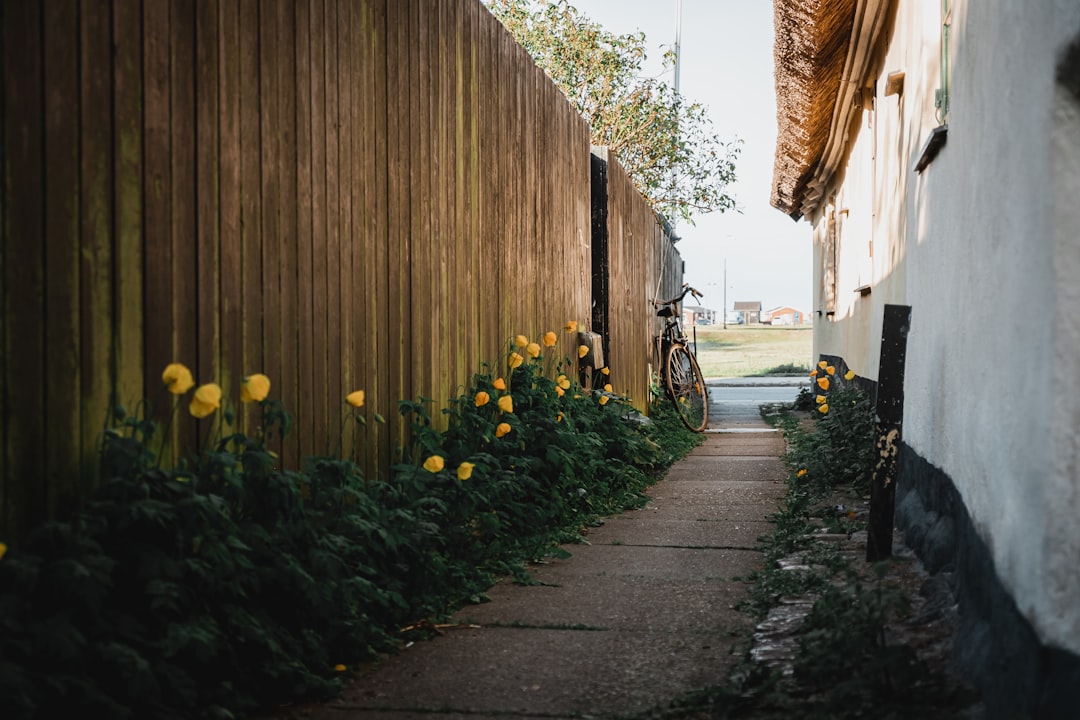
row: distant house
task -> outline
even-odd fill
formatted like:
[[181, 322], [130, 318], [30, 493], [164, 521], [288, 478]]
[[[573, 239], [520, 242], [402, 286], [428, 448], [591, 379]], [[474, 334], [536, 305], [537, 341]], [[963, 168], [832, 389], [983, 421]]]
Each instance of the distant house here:
[[743, 324], [756, 324], [761, 322], [761, 308], [762, 306], [760, 301], [746, 302], [735, 301], [733, 309], [741, 315]]
[[806, 322], [807, 318], [805, 314], [791, 307], [781, 306], [764, 312], [761, 316], [761, 322], [766, 324], [779, 325], [798, 325]]
[[716, 324], [717, 311], [708, 308], [697, 306], [684, 306], [682, 310], [682, 319], [684, 326], [703, 325], [711, 325]]

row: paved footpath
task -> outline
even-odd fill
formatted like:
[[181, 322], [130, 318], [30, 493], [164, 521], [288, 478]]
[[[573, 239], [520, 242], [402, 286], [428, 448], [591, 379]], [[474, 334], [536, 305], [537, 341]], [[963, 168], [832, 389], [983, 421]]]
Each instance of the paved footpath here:
[[441, 719], [625, 717], [664, 705], [689, 691], [724, 682], [748, 618], [734, 608], [749, 588], [741, 579], [761, 563], [754, 540], [770, 528], [766, 520], [784, 491], [783, 440], [755, 417], [756, 408], [734, 413], [715, 406], [714, 420], [704, 443], [676, 465], [650, 491], [646, 507], [607, 519], [587, 535], [590, 545], [566, 545], [573, 557], [532, 567], [538, 586], [519, 586], [504, 580], [488, 591], [491, 602], [462, 609], [441, 637], [414, 645], [379, 664], [367, 666], [337, 700], [303, 715], [320, 720], [430, 720]]

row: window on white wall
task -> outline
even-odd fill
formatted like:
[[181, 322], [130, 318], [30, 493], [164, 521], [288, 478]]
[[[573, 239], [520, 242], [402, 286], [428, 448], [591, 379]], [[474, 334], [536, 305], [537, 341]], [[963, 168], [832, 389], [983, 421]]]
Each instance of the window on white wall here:
[[833, 316], [836, 311], [836, 299], [838, 232], [835, 207], [830, 206], [827, 210], [826, 232], [822, 248], [822, 283], [820, 295], [822, 303], [822, 309], [827, 316]]

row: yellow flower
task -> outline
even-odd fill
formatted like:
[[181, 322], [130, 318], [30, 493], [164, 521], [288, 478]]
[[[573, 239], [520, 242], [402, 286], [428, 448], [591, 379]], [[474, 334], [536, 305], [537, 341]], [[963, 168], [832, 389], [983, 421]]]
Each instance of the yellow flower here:
[[485, 391], [478, 391], [475, 396], [475, 407], [481, 407], [487, 404], [490, 400], [490, 395]]
[[547, 331], [543, 337], [543, 343], [545, 347], [553, 347], [557, 341], [557, 337], [556, 333], [552, 331]]
[[803, 477], [808, 474], [808, 471], [804, 468], [798, 471], [796, 475], [798, 476], [796, 477]]
[[816, 369], [809, 373], [809, 376], [812, 378], [817, 376], [818, 374], [818, 370]]
[[609, 393], [613, 393], [613, 386], [610, 384], [605, 384], [603, 389], [607, 392]]
[[524, 358], [516, 352], [510, 353], [509, 362], [509, 366], [511, 370], [515, 369], [520, 366], [523, 362]]
[[555, 389], [556, 393], [559, 397], [561, 397], [565, 394], [565, 390], [560, 386], [556, 385]]
[[524, 348], [530, 343], [527, 337], [523, 335], [517, 335], [514, 340], [515, 345], [520, 348]]
[[558, 422], [562, 422], [564, 416], [562, 412], [561, 412], [557, 415], [556, 420]]
[[818, 406], [817, 410], [823, 414], [825, 414], [828, 412], [829, 408], [828, 404], [826, 403], [827, 404], [822, 404]]
[[823, 404], [827, 402], [827, 400], [826, 396], [822, 395], [817, 395], [815, 399], [816, 403], [819, 404]]
[[0, 542], [0, 561], [5, 556], [7, 551], [8, 547], [5, 543]]
[[357, 390], [346, 396], [346, 401], [351, 405], [358, 408], [363, 406], [365, 401], [365, 390]]
[[584, 358], [589, 352], [589, 347], [585, 345], [580, 345], [578, 348], [578, 354], [579, 358]]
[[605, 366], [600, 371], [603, 375], [608, 376], [610, 375], [610, 368], [609, 368]]
[[564, 390], [570, 389], [571, 384], [569, 380], [566, 376], [562, 374], [557, 377], [557, 385]]
[[816, 380], [817, 385], [823, 390], [828, 390], [830, 385], [829, 379], [826, 377], [821, 377]]
[[201, 386], [197, 389], [189, 406], [189, 412], [195, 417], [201, 419], [207, 417], [216, 409], [220, 408], [220, 402], [222, 394], [221, 387], [214, 383], [209, 383]]
[[500, 397], [497, 404], [500, 410], [507, 413], [513, 413], [513, 401], [511, 395], [505, 395]]
[[496, 437], [500, 438], [511, 432], [511, 427], [508, 423], [504, 422], [503, 423], [499, 423], [496, 429]]
[[337, 672], [344, 672], [347, 670], [347, 666], [343, 664], [338, 664], [333, 668]]
[[241, 387], [241, 398], [242, 402], [261, 402], [267, 397], [270, 387], [270, 380], [265, 374], [257, 373], [245, 378]]
[[608, 396], [604, 395], [599, 398], [599, 404], [603, 406], [604, 405], [606, 405], [609, 400]]
[[194, 386], [194, 381], [190, 370], [182, 364], [178, 363], [172, 363], [167, 366], [163, 372], [162, 379], [170, 393], [178, 395], [185, 393]]
[[495, 380], [493, 384], [494, 388], [499, 390], [506, 391], [506, 385], [504, 379], [500, 377]]
[[475, 467], [474, 463], [466, 462], [461, 462], [457, 471], [457, 478], [461, 481], [469, 480]]
[[538, 358], [540, 354], [540, 345], [534, 342], [528, 344], [526, 348], [526, 353], [532, 358]]
[[437, 473], [443, 470], [445, 465], [444, 459], [440, 456], [436, 455], [432, 455], [426, 459], [423, 465], [424, 469], [432, 473]]
[[577, 332], [578, 326], [577, 321], [572, 320], [567, 322], [564, 328], [566, 332], [571, 333]]
[[827, 361], [822, 360], [818, 363], [818, 367], [821, 369], [825, 369], [828, 365]]
[[853, 370], [848, 370], [846, 374], [845, 372], [844, 378], [845, 380], [850, 381], [854, 379], [856, 374]]
[[825, 368], [827, 374], [831, 376], [835, 375], [836, 369], [835, 371], [835, 367], [830, 365]]

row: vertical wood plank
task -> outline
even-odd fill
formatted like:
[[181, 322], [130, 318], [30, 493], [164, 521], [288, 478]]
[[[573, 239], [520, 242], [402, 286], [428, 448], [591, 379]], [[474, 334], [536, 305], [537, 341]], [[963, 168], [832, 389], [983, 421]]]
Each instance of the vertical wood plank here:
[[[392, 340], [390, 329], [391, 284], [388, 273], [390, 262], [390, 214], [388, 193], [391, 174], [388, 169], [389, 119], [388, 109], [391, 102], [388, 92], [388, 78], [389, 36], [386, 0], [374, 0], [369, 34], [371, 50], [369, 55], [373, 84], [373, 103], [365, 110], [374, 132], [372, 140], [374, 147], [369, 167], [375, 180], [373, 201], [374, 213], [370, 228], [375, 250], [373, 279], [368, 297], [369, 327], [374, 327], [374, 344], [387, 350], [378, 352], [376, 362], [373, 409], [388, 419], [393, 419], [392, 375], [389, 359]], [[378, 468], [381, 475], [387, 478], [393, 457], [393, 433], [385, 426], [379, 426], [378, 441]]]
[[25, 534], [32, 522], [45, 516], [45, 496], [38, 483], [26, 479], [38, 477], [45, 458], [45, 318], [43, 229], [43, 73], [40, 49], [43, 38], [41, 6], [31, 3], [5, 3], [2, 12], [4, 91], [3, 120], [6, 173], [4, 180], [3, 233], [3, 286], [0, 290], [3, 304], [3, 391], [0, 395], [3, 439], [0, 475], [0, 532], [6, 538], [16, 539]]
[[386, 126], [387, 148], [386, 162], [388, 182], [387, 197], [388, 228], [387, 287], [386, 300], [388, 308], [388, 357], [389, 381], [387, 387], [387, 420], [390, 426], [390, 443], [392, 448], [404, 447], [404, 423], [397, 414], [395, 404], [398, 399], [412, 398], [410, 359], [404, 351], [408, 338], [411, 290], [408, 273], [410, 253], [409, 222], [410, 209], [408, 165], [409, 139], [409, 63], [408, 8], [405, 3], [387, 0], [386, 9], [387, 46], [386, 61]]
[[299, 342], [297, 362], [299, 399], [296, 409], [297, 421], [296, 431], [302, 455], [322, 450], [315, 446], [315, 406], [326, 407], [322, 396], [316, 398], [314, 367], [316, 348], [313, 341], [314, 333], [313, 294], [319, 292], [314, 282], [312, 248], [312, 165], [311, 95], [312, 73], [311, 44], [311, 0], [300, 0], [295, 7], [296, 34], [297, 138], [297, 263], [296, 268], [298, 279], [296, 304], [299, 324]]
[[[172, 295], [170, 302], [173, 325], [171, 343], [172, 357], [183, 358], [195, 369], [199, 359], [199, 339], [197, 333], [196, 275], [197, 271], [195, 132], [195, 89], [194, 0], [172, 0], [170, 7], [169, 40], [169, 103], [168, 114], [171, 152], [170, 157]], [[176, 446], [177, 457], [184, 457], [197, 450], [199, 439], [198, 424], [187, 412], [179, 412], [173, 423], [177, 429]], [[196, 378], [199, 384], [217, 380], [198, 367]]]
[[325, 51], [326, 20], [324, 0], [313, 0], [311, 17], [311, 153], [312, 199], [313, 313], [313, 371], [315, 396], [326, 399], [316, 409], [314, 437], [319, 452], [328, 452], [332, 441], [330, 435], [341, 410], [340, 399], [329, 395], [328, 357], [331, 350], [327, 341], [329, 317], [327, 284], [328, 264], [326, 233], [326, 130], [325, 102], [326, 92]]
[[[274, 3], [263, 3], [259, 9], [260, 126], [262, 175], [261, 194], [262, 226], [261, 240], [262, 262], [262, 291], [260, 302], [263, 311], [262, 338], [263, 349], [261, 363], [262, 371], [272, 378], [282, 378], [281, 354], [282, 350], [280, 262], [282, 237], [281, 182], [281, 130], [277, 104], [279, 95], [278, 52], [279, 35], [278, 20]], [[272, 444], [273, 449], [280, 454], [283, 449], [280, 440]]]
[[219, 149], [218, 165], [219, 269], [219, 298], [218, 319], [220, 331], [219, 363], [223, 371], [234, 379], [246, 372], [243, 353], [243, 282], [241, 222], [242, 216], [241, 100], [242, 96], [239, 9], [238, 3], [227, 1], [218, 4], [216, 44], [218, 53], [217, 86]]
[[[276, 95], [279, 188], [278, 205], [280, 215], [279, 230], [280, 335], [281, 353], [277, 376], [280, 380], [277, 395], [291, 415], [297, 411], [299, 374], [297, 364], [298, 313], [296, 299], [299, 293], [297, 270], [298, 249], [297, 230], [296, 82], [295, 19], [293, 3], [279, 2], [273, 5], [277, 29], [277, 42], [273, 50], [276, 57], [278, 78]], [[300, 452], [297, 433], [293, 432], [284, 440], [281, 459], [283, 466], [289, 468], [299, 468]]]
[[113, 62], [112, 106], [113, 110], [112, 189], [115, 234], [114, 257], [113, 306], [115, 310], [114, 357], [115, 402], [131, 409], [148, 394], [155, 377], [145, 374], [144, 354], [143, 237], [143, 80], [141, 6], [139, 0], [116, 0], [112, 12]]
[[109, 97], [111, 90], [111, 25], [110, 8], [103, 4], [83, 3], [80, 14], [81, 169], [79, 206], [80, 210], [79, 326], [80, 330], [81, 444], [79, 496], [84, 496], [93, 488], [96, 478], [98, 447], [108, 413], [110, 395], [115, 384], [112, 359], [114, 322], [112, 296], [113, 234], [111, 145], [112, 121], [110, 104], [99, 99]]
[[[242, 349], [241, 372], [255, 372], [246, 368], [264, 368], [262, 331], [263, 319], [262, 297], [263, 291], [262, 268], [263, 264], [262, 241], [262, 160], [261, 135], [260, 4], [258, 0], [240, 0], [238, 28], [239, 32], [240, 156], [241, 307]], [[256, 417], [250, 406], [243, 409], [241, 428], [249, 433], [254, 432]]]
[[[172, 231], [171, 214], [172, 192], [170, 114], [170, 14], [168, 0], [146, 0], [143, 9], [143, 60], [145, 104], [143, 115], [144, 258], [145, 376], [146, 396], [155, 418], [167, 418], [173, 399], [163, 388], [160, 375], [166, 365], [177, 360], [194, 369], [194, 356], [173, 356], [173, 314]], [[170, 435], [162, 440], [170, 446], [163, 460], [168, 463], [177, 433], [174, 427]]]
[[411, 239], [411, 254], [401, 270], [409, 275], [413, 299], [404, 340], [407, 356], [407, 366], [411, 371], [412, 392], [407, 399], [416, 400], [418, 395], [427, 395], [431, 388], [430, 374], [433, 368], [433, 348], [437, 342], [430, 332], [431, 317], [438, 313], [433, 290], [432, 230], [431, 222], [432, 207], [429, 183], [430, 163], [432, 155], [431, 122], [428, 101], [432, 90], [428, 56], [431, 46], [428, 36], [427, 13], [421, 13], [418, 0], [408, 0], [409, 40], [405, 46], [408, 52], [409, 122], [411, 146], [403, 148], [402, 158], [409, 166], [409, 205], [411, 210], [407, 219], [408, 232]]
[[342, 389], [342, 371], [341, 318], [342, 288], [339, 264], [341, 255], [340, 219], [341, 211], [340, 200], [339, 167], [340, 159], [338, 113], [340, 85], [344, 80], [338, 76], [337, 13], [337, 0], [327, 0], [325, 5], [324, 62], [324, 74], [326, 78], [323, 115], [326, 135], [325, 146], [326, 168], [326, 202], [327, 312], [327, 395], [333, 402], [329, 423], [332, 444], [339, 444], [338, 430], [342, 398], [345, 394]]
[[[338, 96], [337, 115], [332, 119], [338, 130], [338, 168], [339, 190], [338, 199], [339, 213], [338, 222], [339, 252], [336, 263], [340, 279], [340, 308], [337, 326], [341, 329], [338, 354], [341, 359], [341, 396], [360, 388], [356, 370], [356, 354], [354, 350], [353, 296], [356, 283], [353, 273], [352, 201], [354, 180], [352, 171], [355, 157], [353, 147], [353, 123], [351, 119], [352, 99], [357, 80], [351, 62], [352, 52], [350, 40], [352, 0], [335, 0], [336, 23], [331, 27], [336, 34], [337, 60], [334, 66], [337, 77]], [[343, 432], [342, 445], [343, 456], [353, 456], [352, 438], [356, 435], [348, 428]]]
[[[354, 188], [353, 250], [354, 288], [354, 326], [356, 334], [354, 349], [357, 360], [356, 369], [360, 376], [355, 387], [365, 389], [369, 405], [373, 405], [377, 399], [375, 394], [378, 344], [370, 306], [373, 296], [377, 239], [374, 220], [374, 185], [376, 181], [373, 158], [375, 150], [373, 116], [375, 86], [373, 77], [375, 40], [373, 4], [366, 2], [353, 5], [352, 31], [349, 43], [353, 56], [356, 92], [353, 97], [354, 149], [354, 167], [358, 170]], [[380, 429], [371, 421], [372, 411], [366, 410], [367, 424], [363, 431], [365, 439], [361, 461], [366, 477], [374, 477], [378, 471], [379, 445], [372, 441]]]
[[195, 51], [194, 99], [195, 103], [195, 203], [193, 207], [195, 214], [195, 308], [197, 312], [195, 334], [200, 382], [211, 381], [219, 383], [224, 390], [223, 407], [238, 405], [239, 389], [244, 373], [243, 369], [221, 365], [221, 332], [219, 308], [222, 302], [221, 285], [221, 263], [219, 229], [219, 196], [218, 7], [216, 0], [199, 0], [193, 8], [196, 14], [194, 31]]
[[81, 451], [80, 432], [81, 407], [79, 301], [80, 294], [79, 201], [79, 59], [77, 55], [79, 33], [78, 8], [75, 2], [57, 2], [44, 5], [44, 142], [45, 354], [45, 399], [46, 427], [53, 438], [69, 438], [70, 442], [52, 444], [47, 450], [43, 487], [50, 512], [56, 502], [67, 503], [73, 500]]

